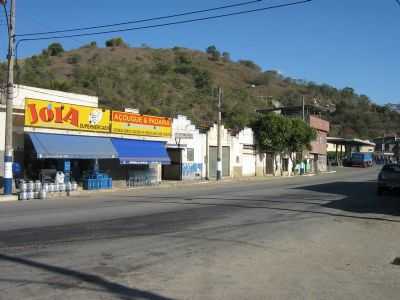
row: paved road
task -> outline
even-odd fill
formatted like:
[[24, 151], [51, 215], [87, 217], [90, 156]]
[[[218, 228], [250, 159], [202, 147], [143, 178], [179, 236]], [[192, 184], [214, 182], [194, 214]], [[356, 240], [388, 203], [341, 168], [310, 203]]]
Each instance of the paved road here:
[[0, 204], [0, 299], [144, 299], [148, 300], [167, 299], [398, 299], [400, 294], [400, 266], [390, 264], [396, 256], [400, 256], [400, 199], [393, 195], [380, 199], [375, 196], [375, 182], [377, 169], [340, 169], [336, 174], [286, 179], [272, 179], [205, 185], [196, 185], [165, 189], [147, 189], [58, 200]]

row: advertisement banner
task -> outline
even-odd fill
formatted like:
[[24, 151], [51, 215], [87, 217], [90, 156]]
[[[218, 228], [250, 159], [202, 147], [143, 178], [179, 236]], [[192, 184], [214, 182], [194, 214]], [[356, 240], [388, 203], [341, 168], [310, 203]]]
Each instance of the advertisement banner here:
[[172, 120], [171, 118], [152, 116], [124, 112], [112, 111], [112, 120], [111, 133], [142, 136], [165, 137], [171, 137], [172, 129]]
[[47, 128], [69, 130], [87, 131], [98, 132], [110, 132], [110, 110], [77, 105], [40, 100], [26, 98], [25, 101], [25, 120], [24, 125], [27, 127], [32, 127]]

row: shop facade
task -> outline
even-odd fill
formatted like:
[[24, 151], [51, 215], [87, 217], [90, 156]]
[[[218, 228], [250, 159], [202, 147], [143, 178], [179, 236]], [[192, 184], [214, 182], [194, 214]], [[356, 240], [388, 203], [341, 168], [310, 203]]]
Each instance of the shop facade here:
[[25, 92], [23, 100], [17, 99], [15, 115], [22, 117], [22, 124], [15, 124], [16, 133], [22, 129], [21, 137], [14, 140], [14, 144], [22, 144], [22, 157], [14, 159], [24, 167], [22, 177], [29, 180], [43, 180], [54, 177], [55, 172], [60, 171], [64, 173], [66, 180], [73, 180], [81, 183], [95, 173], [104, 173], [113, 178], [114, 185], [131, 186], [153, 184], [161, 182], [161, 165], [170, 163], [165, 146], [172, 133], [171, 118], [158, 117], [110, 110], [97, 107], [97, 98], [88, 96], [65, 93], [40, 89], [28, 88], [36, 90], [33, 94], [39, 98], [45, 95], [47, 99], [30, 98], [31, 94]]
[[178, 115], [172, 122], [172, 135], [167, 144], [167, 150], [171, 163], [163, 166], [162, 175], [162, 180], [199, 180], [203, 178], [205, 155], [203, 146], [205, 142], [205, 134], [200, 133], [199, 131], [186, 116]]

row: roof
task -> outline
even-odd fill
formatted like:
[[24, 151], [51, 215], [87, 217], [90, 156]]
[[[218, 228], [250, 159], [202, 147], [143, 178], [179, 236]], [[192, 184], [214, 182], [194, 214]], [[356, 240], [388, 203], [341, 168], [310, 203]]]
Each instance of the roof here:
[[375, 147], [376, 144], [368, 140], [356, 139], [358, 138], [349, 139], [337, 137], [327, 137], [327, 142], [333, 144], [342, 144], [342, 145], [346, 144], [351, 145], [370, 146]]
[[[256, 112], [265, 113], [279, 111], [281, 111], [283, 115], [284, 114], [290, 114], [301, 113], [303, 109], [303, 106], [299, 105], [300, 106], [284, 106], [273, 108], [260, 109]], [[305, 105], [304, 107], [305, 111], [312, 114], [316, 114], [326, 112], [330, 111], [326, 108], [321, 106], [309, 105]]]

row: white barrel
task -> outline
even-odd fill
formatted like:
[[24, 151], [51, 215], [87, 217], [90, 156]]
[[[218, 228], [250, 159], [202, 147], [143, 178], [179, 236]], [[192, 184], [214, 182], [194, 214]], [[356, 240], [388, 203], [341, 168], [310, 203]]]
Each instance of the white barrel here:
[[40, 192], [36, 191], [34, 193], [33, 191], [34, 197], [34, 199], [39, 199], [39, 196]]
[[27, 200], [28, 198], [27, 192], [25, 191], [21, 191], [19, 194], [19, 200]]
[[48, 183], [44, 183], [42, 186], [42, 190], [46, 191], [47, 194], [49, 191], [49, 184]]
[[72, 183], [71, 182], [67, 182], [66, 185], [66, 191], [71, 191], [72, 189]]
[[47, 199], [47, 191], [43, 189], [42, 189], [39, 194], [39, 198], [43, 200], [46, 199]]
[[40, 181], [36, 181], [35, 184], [35, 189], [33, 189], [37, 192], [41, 192], [40, 191], [42, 187], [42, 185]]
[[21, 192], [27, 192], [28, 186], [27, 188], [27, 183], [25, 181], [21, 181], [20, 184], [19, 188]]
[[30, 192], [34, 191], [34, 188], [35, 186], [33, 181], [29, 181], [27, 184], [27, 191]]
[[34, 199], [34, 192], [32, 191], [28, 191], [27, 194], [27, 199], [30, 199], [28, 200]]
[[73, 182], [72, 183], [72, 191], [77, 191], [78, 187], [78, 185], [75, 181]]

